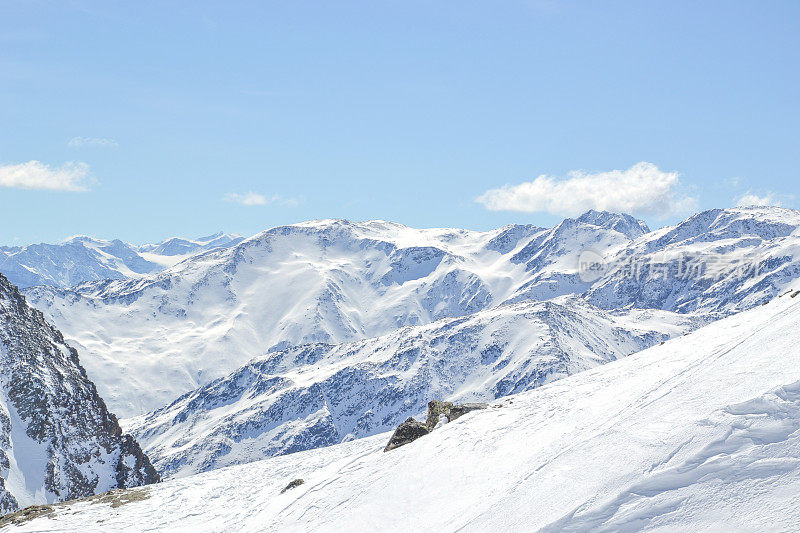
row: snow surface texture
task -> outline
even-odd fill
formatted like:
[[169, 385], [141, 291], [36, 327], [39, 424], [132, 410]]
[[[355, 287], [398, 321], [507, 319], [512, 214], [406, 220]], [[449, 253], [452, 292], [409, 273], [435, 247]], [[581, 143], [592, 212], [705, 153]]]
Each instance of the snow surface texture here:
[[12, 284], [22, 288], [38, 285], [65, 287], [96, 280], [134, 278], [159, 271], [197, 253], [219, 247], [232, 246], [242, 241], [242, 237], [220, 233], [194, 240], [173, 238], [161, 243], [137, 247], [118, 240], [108, 241], [85, 236], [75, 236], [59, 244], [37, 244], [20, 247], [0, 247], [0, 270]]
[[[25, 294], [79, 348], [85, 367], [114, 412], [128, 418], [159, 408], [183, 394], [222, 377], [261, 354], [310, 343], [340, 344], [386, 334], [405, 326], [424, 325], [439, 319], [465, 316], [506, 303], [549, 299], [566, 294], [583, 294], [596, 305], [608, 309], [631, 307], [711, 314], [728, 313], [765, 302], [799, 274], [800, 211], [775, 208], [746, 208], [703, 212], [674, 227], [648, 232], [644, 224], [630, 216], [592, 211], [548, 229], [526, 226], [509, 226], [485, 233], [450, 229], [419, 230], [387, 222], [318, 221], [270, 229], [235, 246], [198, 254], [160, 273], [136, 279], [94, 282], [73, 289], [31, 288]], [[686, 279], [662, 274], [652, 263], [708, 259], [715, 264], [734, 265], [753, 257], [759, 258], [759, 271], [727, 272], [718, 279], [704, 272]], [[578, 260], [586, 250], [600, 251], [609, 260], [610, 270], [594, 282], [582, 281]], [[621, 275], [631, 257], [646, 265], [636, 277]]]
[[29, 307], [16, 289], [0, 274], [0, 513], [26, 506], [85, 496], [115, 488], [136, 486], [157, 481], [156, 472], [131, 435], [123, 435], [116, 419], [108, 410], [78, 361], [77, 353], [65, 344], [62, 335], [46, 323], [41, 313]]
[[[488, 410], [472, 412], [399, 449], [383, 453], [388, 433], [331, 447], [273, 458], [169, 481], [146, 488], [147, 498], [114, 508], [104, 503], [80, 502], [56, 507], [52, 514], [8, 529], [14, 531], [106, 531], [110, 530], [231, 531], [326, 531], [357, 530], [404, 531], [642, 531], [794, 531], [800, 521], [800, 386], [800, 300], [794, 292], [763, 306], [722, 320], [648, 350], [499, 401]], [[300, 478], [306, 482], [281, 494], [290, 481]]]
[[233, 373], [189, 393], [153, 413], [124, 422], [126, 430], [134, 434], [163, 477], [181, 476], [276, 455], [326, 446], [391, 430], [409, 416], [420, 414], [432, 398], [445, 398], [455, 401], [485, 401], [532, 388], [630, 354], [696, 328], [698, 321], [694, 317], [661, 311], [605, 312], [579, 299], [563, 297], [555, 301], [510, 304], [457, 319], [443, 319], [424, 326], [410, 326], [380, 337], [340, 345], [313, 344], [260, 356]]

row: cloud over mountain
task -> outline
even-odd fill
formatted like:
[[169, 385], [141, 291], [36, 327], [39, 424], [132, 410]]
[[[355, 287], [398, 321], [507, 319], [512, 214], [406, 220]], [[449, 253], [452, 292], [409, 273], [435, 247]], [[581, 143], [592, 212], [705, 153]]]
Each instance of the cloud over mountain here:
[[696, 199], [681, 194], [679, 174], [675, 172], [664, 172], [652, 163], [640, 162], [625, 170], [614, 170], [603, 172], [570, 171], [564, 180], [543, 174], [529, 182], [488, 190], [475, 200], [488, 209], [494, 211], [543, 212], [557, 215], [573, 216], [590, 209], [624, 212], [664, 217], [692, 209], [696, 203]]

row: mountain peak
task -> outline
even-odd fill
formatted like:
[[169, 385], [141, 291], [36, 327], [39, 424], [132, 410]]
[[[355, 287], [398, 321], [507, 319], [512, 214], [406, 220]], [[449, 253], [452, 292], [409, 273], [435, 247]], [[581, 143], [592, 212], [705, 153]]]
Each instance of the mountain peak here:
[[606, 211], [599, 211], [590, 209], [575, 220], [597, 226], [609, 228], [629, 236], [633, 239], [650, 232], [649, 228], [645, 222], [625, 213], [617, 213]]

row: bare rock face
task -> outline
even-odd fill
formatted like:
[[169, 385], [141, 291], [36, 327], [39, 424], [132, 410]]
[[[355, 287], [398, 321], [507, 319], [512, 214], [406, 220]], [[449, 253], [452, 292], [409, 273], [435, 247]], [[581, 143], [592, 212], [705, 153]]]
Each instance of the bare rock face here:
[[411, 417], [398, 426], [384, 450], [384, 452], [400, 447], [428, 434], [430, 430], [427, 425], [420, 422]]
[[449, 418], [451, 422], [452, 421], [458, 418], [471, 411], [485, 409], [490, 406], [486, 403], [467, 403], [463, 404], [457, 404], [450, 408]]
[[428, 415], [426, 421], [426, 426], [431, 430], [435, 428], [442, 414], [446, 417], [448, 421], [452, 421], [471, 411], [488, 408], [488, 404], [484, 403], [476, 403], [454, 404], [451, 402], [445, 402], [437, 400], [432, 400], [428, 405]]
[[[65, 343], [61, 333], [46, 323], [42, 313], [29, 307], [17, 289], [0, 273], [0, 515], [33, 504], [44, 504], [89, 496], [112, 489], [132, 487], [157, 482], [159, 477], [149, 460], [133, 437], [123, 434], [116, 418], [108, 409], [79, 362], [77, 352]], [[25, 483], [8, 484], [7, 479], [23, 479]]]

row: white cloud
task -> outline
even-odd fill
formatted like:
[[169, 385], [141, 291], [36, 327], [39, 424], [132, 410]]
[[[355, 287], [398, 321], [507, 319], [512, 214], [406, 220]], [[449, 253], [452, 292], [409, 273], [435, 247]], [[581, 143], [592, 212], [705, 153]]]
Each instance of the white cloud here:
[[60, 191], [87, 191], [90, 180], [89, 175], [89, 168], [87, 164], [82, 162], [68, 162], [58, 168], [52, 168], [36, 160], [24, 163], [7, 165], [0, 165], [0, 187]]
[[301, 202], [297, 199], [291, 197], [287, 198], [277, 195], [267, 196], [251, 191], [244, 194], [236, 193], [226, 193], [223, 198], [224, 201], [237, 203], [246, 206], [254, 206], [274, 204], [281, 205], [287, 207], [296, 207]]
[[760, 206], [775, 206], [779, 207], [783, 205], [777, 198], [774, 193], [770, 192], [763, 196], [759, 196], [749, 191], [737, 199], [736, 202], [737, 207]]
[[530, 182], [488, 190], [475, 200], [489, 209], [495, 211], [545, 212], [556, 215], [573, 216], [592, 209], [641, 214], [664, 217], [696, 208], [696, 199], [681, 195], [678, 190], [680, 182], [678, 173], [661, 171], [656, 165], [646, 162], [640, 162], [625, 170], [591, 173], [583, 171], [571, 171], [564, 180], [542, 174]]
[[119, 147], [118, 143], [114, 139], [86, 137], [74, 137], [68, 141], [68, 146], [74, 147], [98, 146], [103, 147]]

